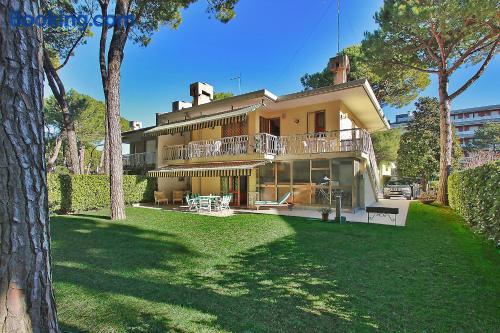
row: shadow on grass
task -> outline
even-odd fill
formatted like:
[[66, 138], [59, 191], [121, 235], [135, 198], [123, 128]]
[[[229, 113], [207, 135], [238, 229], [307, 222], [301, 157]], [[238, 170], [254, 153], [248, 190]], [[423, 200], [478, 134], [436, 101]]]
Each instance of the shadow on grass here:
[[[297, 218], [278, 218], [264, 222], [257, 217], [251, 221], [270, 224], [286, 222], [295, 232], [271, 242], [233, 255], [224, 260], [211, 262], [210, 255], [190, 248], [189, 242], [180, 240], [176, 234], [163, 231], [151, 231], [124, 224], [103, 222], [84, 217], [58, 217], [55, 226], [57, 237], [55, 253], [54, 280], [83, 289], [97, 298], [118, 298], [109, 302], [110, 322], [128, 332], [179, 332], [208, 330], [242, 332], [320, 332], [343, 331], [431, 331], [476, 330], [480, 327], [494, 327], [495, 296], [484, 287], [496, 289], [492, 282], [496, 273], [486, 266], [480, 268], [490, 270], [481, 283], [470, 284], [481, 275], [470, 263], [472, 258], [462, 252], [467, 245], [475, 255], [479, 250], [468, 234], [450, 232], [450, 224], [436, 221], [433, 210], [426, 209], [417, 216], [412, 212], [407, 228], [373, 225], [338, 225], [307, 222]], [[237, 223], [230, 219], [210, 223], [214, 229], [218, 223]], [[187, 228], [196, 230], [199, 217], [193, 217], [194, 222]], [[464, 316], [464, 303], [475, 315]], [[131, 297], [149, 305], [129, 304]], [[193, 310], [197, 315], [186, 315], [186, 309]], [[155, 273], [144, 276], [144, 271]], [[221, 243], [221, 251], [227, 246]]]
[[[328, 331], [338, 326], [345, 327], [341, 322], [357, 322], [357, 327], [372, 328], [375, 324], [368, 315], [355, 309], [350, 302], [350, 296], [340, 289], [335, 279], [337, 266], [331, 264], [331, 258], [328, 253], [336, 243], [327, 246], [331, 232], [328, 226], [313, 223], [297, 224], [298, 233], [236, 255], [229, 258], [229, 263], [216, 265], [208, 269], [196, 267], [197, 261], [204, 256], [189, 249], [177, 241], [173, 234], [162, 232], [151, 232], [118, 223], [96, 222], [92, 218], [78, 217], [58, 217], [56, 227], [64, 232], [64, 237], [56, 241], [57, 260], [54, 266], [54, 276], [57, 281], [85, 288], [97, 294], [113, 294], [133, 297], [152, 302], [190, 308], [214, 316], [215, 320], [192, 324], [212, 328], [217, 327], [234, 332], [251, 331]], [[150, 327], [143, 332], [163, 332], [174, 329], [165, 318], [159, 319], [148, 313], [137, 313], [137, 309], [132, 309], [117, 319], [125, 327], [136, 327], [139, 333], [142, 327]], [[168, 271], [164, 277], [156, 279], [145, 277], [140, 274], [144, 269]], [[115, 307], [125, 307], [122, 302]]]

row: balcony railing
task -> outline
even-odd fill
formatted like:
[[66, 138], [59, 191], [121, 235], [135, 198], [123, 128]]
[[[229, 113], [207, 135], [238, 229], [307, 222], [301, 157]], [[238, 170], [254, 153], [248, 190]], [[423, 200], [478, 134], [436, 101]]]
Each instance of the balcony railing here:
[[266, 133], [250, 136], [246, 135], [209, 140], [195, 141], [191, 142], [187, 145], [166, 146], [163, 150], [163, 158], [165, 161], [174, 160], [185, 160], [197, 158], [204, 158], [222, 156], [232, 156], [251, 153], [269, 155], [277, 155], [278, 137]]
[[147, 166], [155, 166], [156, 162], [156, 152], [144, 152], [146, 153], [142, 153], [123, 155], [122, 158], [124, 168], [132, 169], [135, 168], [141, 168]]
[[187, 145], [166, 146], [163, 150], [163, 161], [180, 160], [187, 160], [197, 158], [206, 158], [222, 156], [232, 156], [246, 154], [258, 154], [272, 156], [329, 153], [336, 152], [348, 152], [359, 151], [367, 153], [371, 153], [371, 141], [370, 136], [364, 129], [353, 129], [320, 133], [285, 136], [279, 137], [264, 133], [223, 138], [211, 140], [195, 141], [191, 142]]

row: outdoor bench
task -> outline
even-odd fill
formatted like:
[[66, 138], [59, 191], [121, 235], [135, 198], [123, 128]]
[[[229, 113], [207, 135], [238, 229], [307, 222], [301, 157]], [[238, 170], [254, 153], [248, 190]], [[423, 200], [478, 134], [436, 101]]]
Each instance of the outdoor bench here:
[[[392, 223], [393, 221], [395, 226], [396, 226], [396, 222], [397, 216], [399, 213], [399, 208], [384, 207], [376, 206], [369, 206], [365, 208], [368, 215], [368, 224], [374, 217], [379, 216], [387, 216]], [[372, 216], [370, 216], [370, 213], [372, 213]]]

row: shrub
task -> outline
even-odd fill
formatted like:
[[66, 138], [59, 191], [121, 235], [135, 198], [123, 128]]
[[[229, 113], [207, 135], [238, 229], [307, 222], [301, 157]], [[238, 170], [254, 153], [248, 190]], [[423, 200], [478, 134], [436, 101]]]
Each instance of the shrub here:
[[[109, 207], [110, 200], [109, 195], [109, 177], [104, 175], [66, 175], [48, 174], [49, 208], [51, 212], [77, 212], [102, 208]], [[148, 202], [153, 200], [153, 193], [156, 186], [156, 179], [148, 178], [144, 176], [123, 175], [123, 186], [125, 197], [125, 203], [130, 205], [139, 202]]]
[[456, 210], [465, 220], [473, 230], [484, 234], [490, 239], [494, 241], [497, 246], [500, 246], [500, 161], [496, 161], [479, 167], [454, 173], [449, 178], [449, 198], [450, 206]]

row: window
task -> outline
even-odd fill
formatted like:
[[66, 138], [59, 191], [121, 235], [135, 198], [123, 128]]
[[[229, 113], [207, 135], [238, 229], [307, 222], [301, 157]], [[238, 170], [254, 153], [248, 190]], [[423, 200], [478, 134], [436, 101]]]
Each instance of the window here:
[[274, 169], [275, 163], [270, 163], [259, 167], [259, 182], [261, 185], [270, 184], [274, 184], [275, 182], [275, 174]]
[[291, 184], [290, 183], [291, 178], [290, 171], [291, 173], [290, 163], [286, 162], [279, 162], [277, 163], [276, 164], [277, 172], [278, 184], [287, 185]]
[[293, 162], [293, 183], [296, 184], [309, 184], [310, 182], [310, 161], [308, 160], [298, 160]]

